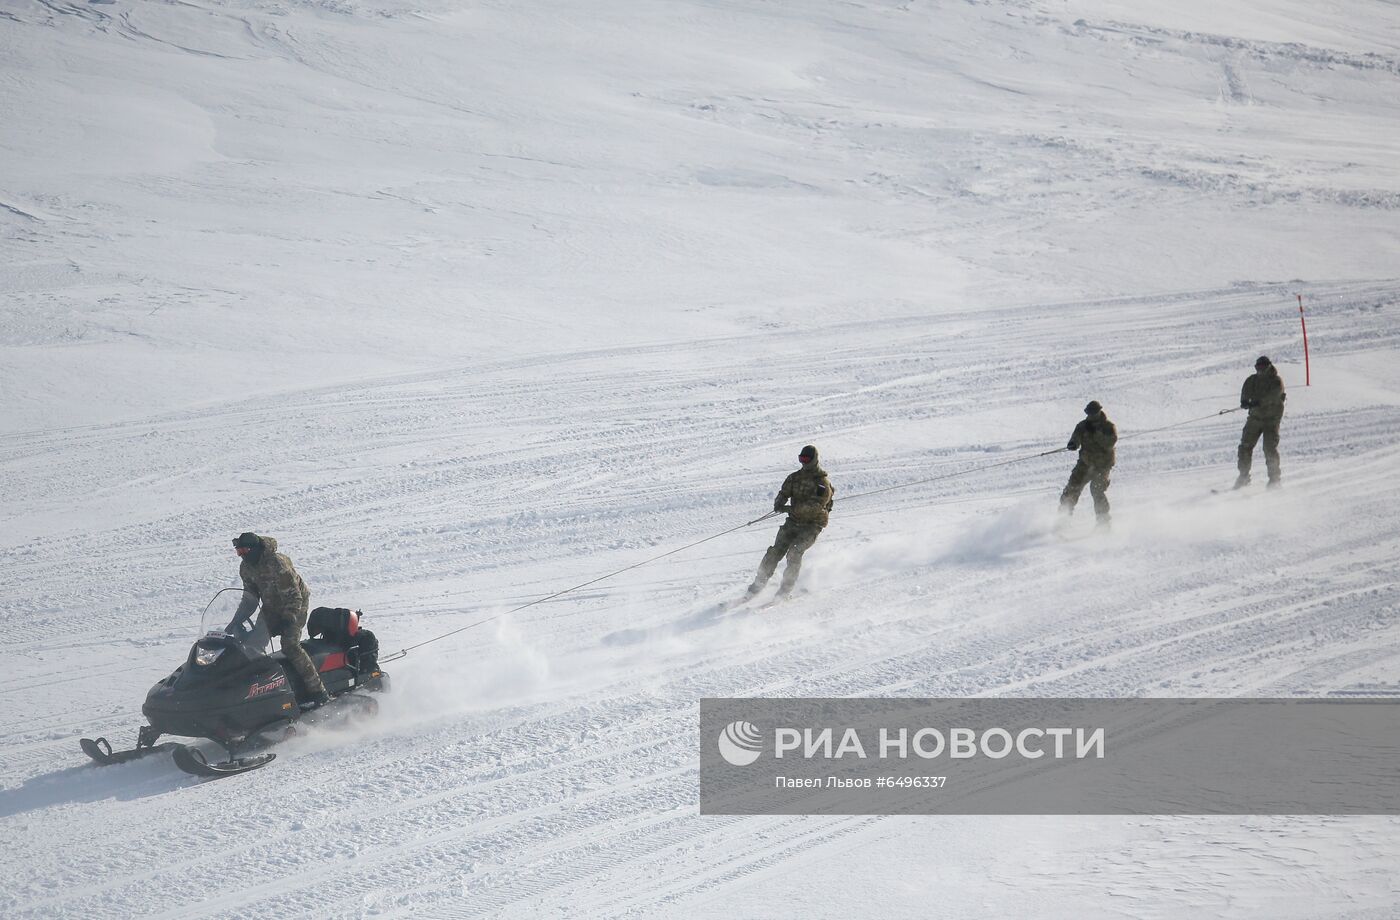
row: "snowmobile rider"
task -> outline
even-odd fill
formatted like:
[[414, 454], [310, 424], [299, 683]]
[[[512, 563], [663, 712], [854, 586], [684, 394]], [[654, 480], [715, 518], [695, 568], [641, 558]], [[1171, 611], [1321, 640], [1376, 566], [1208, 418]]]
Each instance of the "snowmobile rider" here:
[[820, 467], [816, 447], [809, 445], [800, 450], [798, 459], [802, 467], [786, 477], [774, 501], [774, 513], [788, 513], [788, 518], [779, 529], [774, 544], [766, 551], [754, 580], [747, 590], [746, 596], [751, 597], [759, 592], [775, 572], [779, 560], [786, 556], [786, 563], [778, 596], [786, 596], [791, 593], [800, 572], [803, 553], [812, 546], [827, 523], [834, 501], [834, 489], [825, 471]]
[[1060, 497], [1060, 512], [1067, 517], [1072, 514], [1085, 485], [1089, 485], [1099, 526], [1107, 526], [1110, 520], [1110, 504], [1106, 495], [1110, 482], [1110, 473], [1116, 461], [1115, 448], [1118, 437], [1115, 426], [1106, 416], [1099, 401], [1091, 401], [1083, 408], [1086, 418], [1077, 424], [1067, 445], [1069, 451], [1079, 451], [1078, 460]]
[[1238, 447], [1237, 468], [1239, 473], [1233, 489], [1239, 489], [1249, 485], [1253, 451], [1262, 434], [1264, 455], [1268, 474], [1268, 488], [1272, 489], [1281, 486], [1280, 456], [1278, 451], [1280, 426], [1286, 399], [1285, 388], [1276, 368], [1267, 356], [1260, 356], [1255, 363], [1255, 373], [1247, 378], [1242, 386], [1240, 407], [1249, 410]]
[[277, 552], [278, 544], [274, 538], [245, 531], [232, 541], [241, 560], [239, 573], [245, 590], [250, 597], [241, 605], [235, 620], [250, 617], [257, 602], [261, 602], [263, 622], [270, 634], [279, 636], [283, 653], [300, 677], [309, 705], [313, 707], [323, 705], [331, 700], [312, 661], [301, 645], [301, 636], [308, 618], [309, 592], [288, 556]]

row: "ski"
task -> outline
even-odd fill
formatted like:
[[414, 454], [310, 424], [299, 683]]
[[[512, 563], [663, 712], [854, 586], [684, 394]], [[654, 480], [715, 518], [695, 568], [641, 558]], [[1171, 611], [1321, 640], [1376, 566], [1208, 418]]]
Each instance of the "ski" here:
[[786, 592], [784, 593], [780, 592], [776, 594], [768, 600], [754, 607], [754, 611], [764, 611], [785, 603], [794, 599], [805, 596], [808, 592], [804, 590]]
[[708, 618], [718, 618], [737, 611], [744, 610], [755, 611], [764, 609], [774, 601], [758, 602], [758, 594], [746, 593], [736, 598], [720, 601], [705, 608], [699, 615]]
[[115, 751], [105, 737], [94, 739], [82, 738], [79, 743], [82, 749], [97, 765], [106, 766], [136, 760], [158, 752], [162, 752], [170, 749], [176, 745], [172, 742], [153, 745], [141, 745], [127, 750]]
[[197, 747], [182, 744], [174, 746], [173, 759], [178, 768], [189, 774], [207, 778], [216, 778], [244, 773], [263, 767], [276, 758], [276, 754], [271, 752], [240, 758], [233, 758], [227, 761], [211, 763]]
[[720, 601], [705, 609], [702, 613], [708, 616], [719, 616], [749, 605], [756, 599], [757, 594], [746, 592], [738, 597]]

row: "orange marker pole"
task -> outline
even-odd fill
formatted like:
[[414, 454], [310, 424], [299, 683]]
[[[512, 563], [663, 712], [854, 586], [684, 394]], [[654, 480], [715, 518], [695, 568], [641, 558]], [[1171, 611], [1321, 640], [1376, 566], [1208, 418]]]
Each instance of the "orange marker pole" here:
[[1305, 386], [1310, 386], [1310, 363], [1308, 343], [1306, 326], [1306, 322], [1301, 294], [1297, 294], [1302, 332], [1305, 361]]

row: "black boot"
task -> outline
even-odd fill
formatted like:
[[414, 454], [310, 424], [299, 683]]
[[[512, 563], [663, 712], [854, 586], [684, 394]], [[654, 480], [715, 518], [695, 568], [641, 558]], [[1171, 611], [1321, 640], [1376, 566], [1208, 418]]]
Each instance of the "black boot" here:
[[319, 693], [309, 700], [300, 704], [301, 711], [310, 711], [320, 708], [332, 701], [333, 696], [323, 689]]

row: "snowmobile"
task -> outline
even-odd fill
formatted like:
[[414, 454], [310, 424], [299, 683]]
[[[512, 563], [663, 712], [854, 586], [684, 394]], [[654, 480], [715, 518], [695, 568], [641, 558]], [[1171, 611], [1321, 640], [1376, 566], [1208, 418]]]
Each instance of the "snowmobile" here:
[[[316, 607], [308, 617], [307, 630], [311, 638], [301, 642], [333, 700], [313, 709], [299, 676], [280, 650], [274, 653], [256, 596], [234, 587], [217, 592], [202, 614], [200, 635], [184, 663], [150, 689], [141, 711], [149, 724], [139, 727], [136, 747], [116, 752], [104, 737], [79, 741], [84, 752], [100, 765], [120, 763], [170, 749], [176, 764], [187, 773], [208, 777], [225, 776], [260, 768], [275, 759], [274, 752], [249, 753], [284, 739], [298, 722], [314, 723], [377, 713], [378, 703], [369, 693], [388, 689], [388, 675], [377, 666], [378, 643], [373, 634], [359, 625], [360, 612], [343, 608]], [[164, 735], [209, 739], [227, 751], [227, 760], [210, 762], [198, 746], [174, 742], [156, 743]]]

